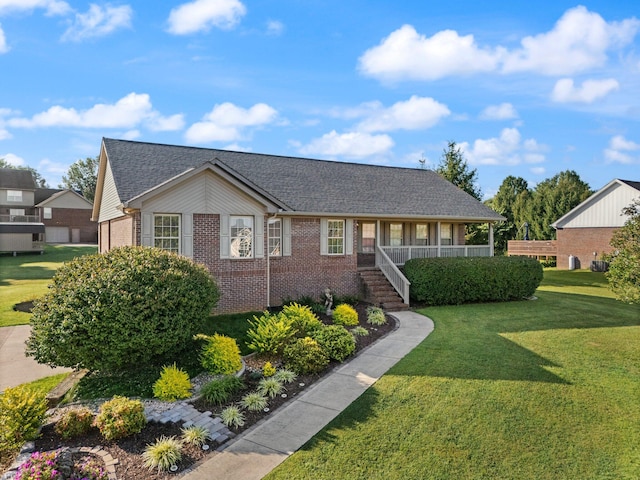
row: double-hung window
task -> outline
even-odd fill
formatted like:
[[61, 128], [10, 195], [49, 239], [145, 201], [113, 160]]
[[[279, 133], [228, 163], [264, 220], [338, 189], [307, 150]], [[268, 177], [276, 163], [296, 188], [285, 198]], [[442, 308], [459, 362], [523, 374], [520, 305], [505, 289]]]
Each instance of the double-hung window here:
[[154, 214], [154, 246], [174, 253], [180, 253], [180, 215], [170, 214]]
[[7, 201], [10, 202], [22, 202], [23, 200], [23, 191], [9, 190], [7, 192]]
[[422, 224], [420, 223], [415, 225], [415, 245], [425, 246], [429, 244], [428, 237], [428, 230], [429, 224]]
[[230, 216], [230, 254], [231, 258], [253, 258], [254, 254], [253, 249], [253, 217], [249, 216]]
[[404, 233], [403, 230], [403, 223], [390, 223], [390, 246], [402, 246], [403, 244]]
[[344, 244], [345, 224], [345, 220], [328, 220], [327, 225], [328, 229], [327, 242], [327, 253], [330, 255], [340, 255], [344, 254]]
[[44, 207], [43, 211], [43, 215], [44, 219], [52, 219], [52, 208], [50, 207]]
[[453, 245], [453, 224], [447, 223], [442, 223], [440, 227], [440, 233], [441, 245], [448, 246]]
[[273, 219], [268, 221], [268, 251], [270, 256], [282, 256], [282, 221], [279, 219]]

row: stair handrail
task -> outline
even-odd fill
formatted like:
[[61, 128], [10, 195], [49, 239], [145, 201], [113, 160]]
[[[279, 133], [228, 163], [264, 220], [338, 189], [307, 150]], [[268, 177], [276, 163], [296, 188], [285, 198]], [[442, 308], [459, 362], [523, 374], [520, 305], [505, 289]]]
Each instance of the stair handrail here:
[[408, 280], [396, 265], [391, 260], [387, 254], [381, 249], [379, 245], [375, 245], [376, 258], [375, 262], [392, 286], [401, 297], [405, 304], [409, 305], [409, 291], [410, 283]]

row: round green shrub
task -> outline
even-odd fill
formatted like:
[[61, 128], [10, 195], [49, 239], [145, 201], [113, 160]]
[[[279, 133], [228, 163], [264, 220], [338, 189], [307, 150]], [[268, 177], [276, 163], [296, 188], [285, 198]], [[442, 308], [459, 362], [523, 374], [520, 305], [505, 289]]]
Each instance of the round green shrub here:
[[238, 371], [242, 368], [242, 362], [239, 348], [235, 339], [223, 335], [217, 334], [210, 336], [200, 334], [194, 338], [205, 341], [200, 356], [201, 365], [210, 373], [215, 374], [224, 374], [222, 375], [232, 374]]
[[175, 363], [169, 366], [164, 366], [161, 372], [160, 378], [154, 383], [153, 388], [154, 397], [164, 401], [168, 401], [172, 402], [181, 399], [187, 398], [191, 396], [191, 391], [192, 385], [188, 374], [183, 370], [177, 367]]
[[295, 335], [300, 338], [310, 335], [315, 331], [322, 328], [323, 324], [309, 306], [300, 304], [293, 302], [295, 303], [283, 306], [281, 314], [290, 320], [293, 330], [295, 330]]
[[333, 323], [337, 325], [353, 326], [358, 325], [358, 314], [356, 310], [350, 305], [346, 304], [339, 304], [333, 312]]
[[89, 408], [85, 407], [80, 407], [69, 410], [65, 412], [55, 425], [55, 430], [62, 438], [67, 439], [74, 438], [84, 434], [90, 430], [92, 426], [94, 418], [93, 414]]
[[342, 362], [354, 352], [356, 347], [356, 343], [352, 334], [344, 327], [340, 325], [330, 325], [324, 327], [315, 333], [313, 338], [317, 341], [320, 346], [330, 358]]
[[329, 358], [317, 341], [309, 337], [305, 337], [297, 340], [285, 347], [283, 354], [283, 359], [286, 366], [298, 374], [310, 374], [319, 372], [325, 368], [329, 362]]
[[112, 250], [107, 253], [78, 257], [59, 268], [53, 278], [48, 291], [35, 305], [31, 321], [32, 331], [27, 343], [26, 354], [47, 365], [106, 371], [126, 371], [144, 365], [169, 363], [192, 345], [193, 335], [200, 331], [219, 298], [218, 288], [205, 267], [185, 258], [159, 249], [146, 247], [124, 247]]
[[146, 424], [146, 419], [142, 402], [138, 400], [133, 400], [126, 397], [118, 396], [114, 396], [113, 398], [102, 405], [98, 414], [95, 419], [94, 423], [100, 431], [103, 437], [107, 440], [112, 440], [122, 438], [137, 433], [141, 432]]

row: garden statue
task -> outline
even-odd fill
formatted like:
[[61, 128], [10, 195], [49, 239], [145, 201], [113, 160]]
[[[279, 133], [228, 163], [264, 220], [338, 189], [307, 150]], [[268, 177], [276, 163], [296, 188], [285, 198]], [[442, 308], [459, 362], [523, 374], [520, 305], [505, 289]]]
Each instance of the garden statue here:
[[333, 296], [329, 288], [326, 288], [324, 293], [325, 299], [326, 316], [331, 316], [333, 312], [332, 313], [333, 300]]

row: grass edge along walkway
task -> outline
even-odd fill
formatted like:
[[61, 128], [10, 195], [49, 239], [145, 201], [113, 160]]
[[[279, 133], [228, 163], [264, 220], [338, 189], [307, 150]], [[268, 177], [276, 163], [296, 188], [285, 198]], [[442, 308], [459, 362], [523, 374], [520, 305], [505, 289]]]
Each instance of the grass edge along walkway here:
[[538, 301], [428, 308], [421, 311], [434, 319], [436, 330], [299, 451], [265, 478], [269, 480], [292, 479], [542, 479], [640, 479], [640, 306], [623, 304], [611, 298], [600, 273], [551, 271], [537, 292]]

